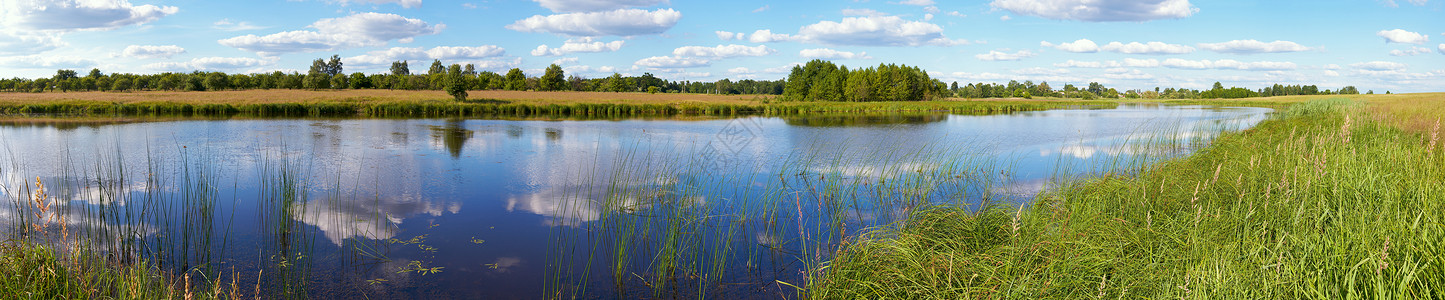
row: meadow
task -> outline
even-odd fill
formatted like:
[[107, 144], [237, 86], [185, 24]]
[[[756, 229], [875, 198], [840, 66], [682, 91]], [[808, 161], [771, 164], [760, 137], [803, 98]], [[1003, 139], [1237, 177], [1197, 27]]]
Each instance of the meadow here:
[[1223, 135], [1197, 154], [1150, 165], [1141, 172], [1118, 172], [1068, 180], [1038, 195], [1031, 205], [994, 207], [977, 211], [953, 206], [939, 206], [918, 210], [903, 222], [869, 231], [841, 248], [834, 260], [820, 267], [808, 285], [809, 298], [922, 298], [945, 299], [974, 298], [1167, 298], [1420, 299], [1445, 297], [1445, 172], [1439, 128], [1445, 94], [1418, 94], [1315, 98], [1291, 97], [1267, 100], [1293, 105], [1253, 129]]

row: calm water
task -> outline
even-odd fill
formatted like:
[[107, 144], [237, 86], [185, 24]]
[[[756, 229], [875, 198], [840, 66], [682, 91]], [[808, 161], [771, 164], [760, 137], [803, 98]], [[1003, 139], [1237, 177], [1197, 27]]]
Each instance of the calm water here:
[[[698, 297], [795, 297], [805, 282], [805, 269], [823, 261], [842, 237], [901, 218], [909, 209], [925, 203], [1024, 203], [1051, 179], [1189, 151], [1188, 142], [1204, 141], [1221, 131], [1246, 128], [1264, 119], [1268, 109], [1124, 104], [1117, 109], [1048, 111], [982, 116], [927, 114], [685, 120], [558, 121], [348, 119], [182, 121], [59, 128], [48, 126], [0, 126], [0, 198], [15, 199], [38, 177], [70, 215], [71, 231], [91, 230], [110, 251], [135, 253], [176, 266], [205, 266], [228, 277], [239, 273], [243, 293], [260, 283], [269, 295], [300, 294], [320, 298], [379, 298]], [[0, 218], [12, 225], [23, 212], [10, 204], [0, 208]], [[289, 177], [299, 187], [289, 197], [285, 185]]]

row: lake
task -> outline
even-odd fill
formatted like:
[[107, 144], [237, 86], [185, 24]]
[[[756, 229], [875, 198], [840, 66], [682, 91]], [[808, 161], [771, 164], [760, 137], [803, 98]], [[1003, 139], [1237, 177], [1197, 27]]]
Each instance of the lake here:
[[907, 114], [624, 120], [267, 119], [194, 120], [82, 126], [0, 125], [0, 197], [11, 202], [0, 209], [7, 231], [22, 231], [32, 210], [25, 204], [37, 178], [66, 217], [67, 230], [75, 243], [121, 260], [144, 259], [170, 271], [220, 275], [224, 283], [236, 276], [243, 292], [258, 288], [270, 298], [305, 296], [316, 298], [485, 298], [794, 297], [838, 245], [866, 228], [894, 223], [920, 205], [950, 204], [1015, 210], [1054, 181], [1103, 172], [1126, 173], [1152, 161], [1186, 154], [1221, 132], [1248, 128], [1265, 119], [1270, 109], [1127, 104], [1111, 109], [1081, 108], [991, 115]]

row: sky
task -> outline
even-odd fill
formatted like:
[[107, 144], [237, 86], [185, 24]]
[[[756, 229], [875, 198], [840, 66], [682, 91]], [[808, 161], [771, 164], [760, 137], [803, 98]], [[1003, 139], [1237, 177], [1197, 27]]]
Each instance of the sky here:
[[998, 82], [1033, 80], [1058, 87], [1098, 82], [1121, 90], [1166, 87], [1208, 89], [1214, 82], [1257, 89], [1274, 84], [1313, 84], [1331, 90], [1351, 84], [1363, 91], [1445, 92], [1445, 0], [1194, 1], [1184, 0], [1007, 0], [956, 1], [914, 0], [775, 1], [566, 0], [454, 1], [430, 0], [261, 0], [239, 1], [187, 0], [0, 0], [0, 77], [50, 77], [58, 69], [146, 74], [198, 70], [237, 73], [306, 71], [313, 59], [340, 55], [346, 72], [383, 73], [397, 60], [409, 60], [411, 71], [425, 70], [435, 58], [447, 64], [474, 64], [481, 70], [501, 72], [517, 67], [534, 77], [555, 62], [570, 74], [589, 78], [650, 73], [667, 80], [784, 79], [792, 66], [819, 58], [851, 67], [903, 64], [918, 66], [944, 82]]

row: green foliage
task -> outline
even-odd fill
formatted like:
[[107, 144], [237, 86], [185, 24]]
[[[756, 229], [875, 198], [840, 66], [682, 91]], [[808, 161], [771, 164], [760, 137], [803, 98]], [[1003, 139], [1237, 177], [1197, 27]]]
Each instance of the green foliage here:
[[467, 84], [465, 80], [461, 66], [457, 64], [452, 64], [447, 72], [445, 82], [445, 89], [448, 94], [454, 97], [455, 101], [462, 101], [466, 100], [467, 94]]
[[567, 84], [565, 80], [564, 72], [560, 66], [556, 64], [551, 64], [545, 71], [544, 75], [539, 80], [539, 90], [546, 91], [558, 91], [567, 90]]
[[527, 89], [526, 75], [518, 68], [512, 68], [507, 73], [504, 80], [504, 90], [521, 91]]
[[921, 68], [886, 64], [881, 64], [875, 68], [852, 70], [834, 65], [831, 61], [813, 60], [801, 66], [795, 66], [788, 77], [783, 94], [783, 101], [847, 101], [852, 102], [875, 101], [909, 101], [930, 100], [942, 96], [946, 89], [942, 82], [931, 79]]

